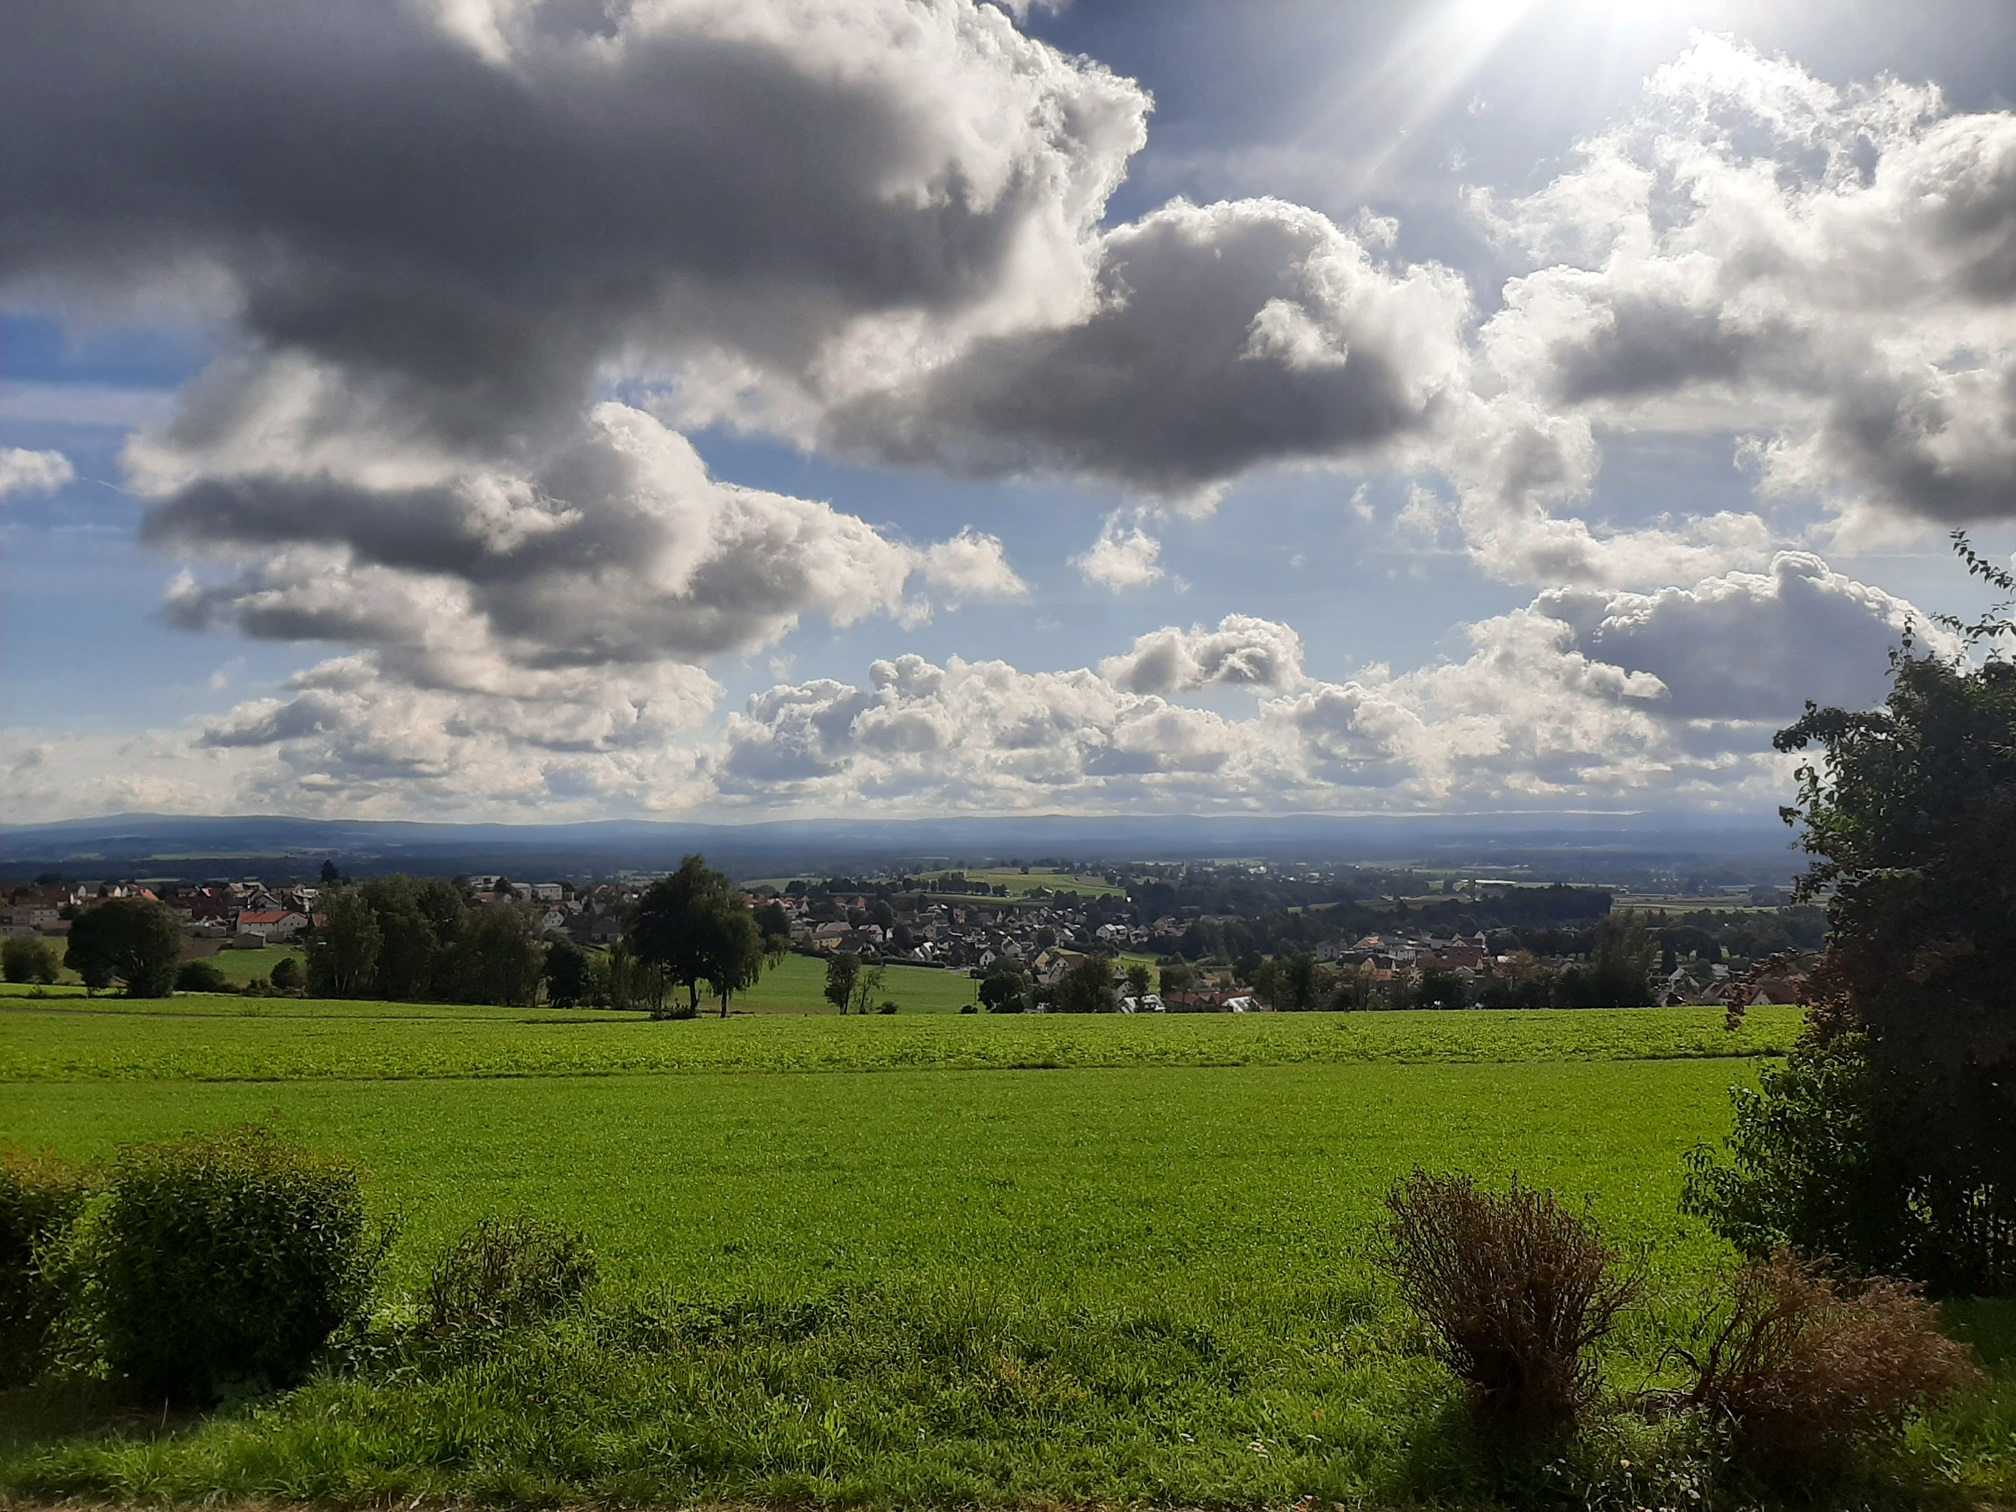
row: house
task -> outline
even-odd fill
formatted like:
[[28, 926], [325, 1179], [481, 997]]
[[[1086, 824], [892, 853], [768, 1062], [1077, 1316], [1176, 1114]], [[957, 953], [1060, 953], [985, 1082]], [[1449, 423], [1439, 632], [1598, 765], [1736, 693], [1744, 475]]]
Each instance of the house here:
[[283, 909], [241, 912], [236, 921], [236, 937], [242, 941], [249, 937], [265, 944], [278, 943], [295, 940], [308, 929], [310, 921], [306, 915]]

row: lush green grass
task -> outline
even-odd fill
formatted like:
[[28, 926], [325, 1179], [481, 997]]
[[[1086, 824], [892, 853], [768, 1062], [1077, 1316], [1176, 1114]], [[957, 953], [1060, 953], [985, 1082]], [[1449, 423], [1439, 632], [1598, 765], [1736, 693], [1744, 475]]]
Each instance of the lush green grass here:
[[[0, 1493], [134, 1500], [861, 1503], [894, 1507], [1041, 1504], [1267, 1505], [1485, 1499], [1493, 1479], [1459, 1425], [1453, 1389], [1368, 1263], [1364, 1242], [1383, 1190], [1415, 1164], [1555, 1187], [1579, 1200], [1650, 1268], [1651, 1284], [1608, 1367], [1620, 1392], [1643, 1384], [1724, 1254], [1675, 1208], [1683, 1152], [1726, 1126], [1727, 1089], [1791, 1031], [1789, 1014], [1767, 1010], [1733, 1039], [1704, 1011], [1163, 1018], [759, 1018], [656, 1024], [585, 1015], [289, 1002], [264, 1019], [188, 1009], [181, 998], [148, 1012], [0, 1010], [0, 1139], [97, 1157], [120, 1143], [256, 1119], [364, 1161], [377, 1208], [405, 1215], [377, 1343], [353, 1363], [288, 1396], [195, 1421], [60, 1419], [61, 1396], [0, 1398]], [[587, 1316], [480, 1348], [403, 1343], [390, 1326], [442, 1243], [476, 1215], [532, 1211], [581, 1225], [598, 1241], [606, 1281]], [[1690, 1473], [1667, 1433], [1617, 1420], [1541, 1475], [1568, 1504], [1655, 1505], [1645, 1471]], [[2016, 1397], [2004, 1384], [1921, 1431], [1920, 1472], [1948, 1461], [1981, 1492], [2016, 1489]], [[1988, 1307], [1963, 1320], [1989, 1351], [2007, 1351], [2009, 1312]], [[771, 1069], [880, 1068], [881, 1075], [781, 1075]], [[526, 1074], [615, 1070], [634, 1053], [656, 1074]]]
[[1722, 1058], [1782, 1052], [1796, 1030], [1796, 1009], [1755, 1009], [1732, 1035], [1715, 1009], [1269, 1015], [912, 1015], [804, 1018], [756, 1016], [664, 1022], [600, 1012], [181, 995], [168, 1000], [8, 1001], [0, 1009], [0, 1081], [191, 1081], [442, 1078], [643, 1073], [875, 1071], [921, 1068], [987, 1069]]
[[305, 958], [300, 948], [288, 946], [270, 946], [252, 950], [226, 949], [206, 958], [229, 980], [240, 984], [258, 978], [270, 978], [273, 969], [282, 959], [292, 958], [305, 969]]
[[[765, 970], [758, 985], [733, 999], [737, 1011], [765, 1013], [837, 1013], [823, 995], [827, 962], [825, 958], [791, 954]], [[957, 1013], [963, 1006], [976, 1003], [977, 983], [964, 972], [893, 964], [884, 968], [884, 984], [876, 999], [877, 1007], [884, 999], [897, 1002], [900, 1013]], [[703, 998], [703, 1005], [712, 1008], [712, 998]]]

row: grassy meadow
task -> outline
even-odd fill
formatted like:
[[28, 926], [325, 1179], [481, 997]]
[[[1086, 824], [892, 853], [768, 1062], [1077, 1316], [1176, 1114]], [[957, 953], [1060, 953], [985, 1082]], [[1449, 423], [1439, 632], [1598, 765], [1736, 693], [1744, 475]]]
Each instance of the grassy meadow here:
[[[131, 1142], [256, 1120], [363, 1162], [374, 1208], [401, 1221], [374, 1330], [302, 1389], [195, 1418], [114, 1410], [91, 1392], [0, 1395], [0, 1495], [128, 1501], [856, 1504], [878, 1506], [1100, 1505], [1485, 1504], [1508, 1493], [1463, 1427], [1459, 1395], [1366, 1256], [1382, 1192], [1415, 1164], [1554, 1187], [1588, 1209], [1649, 1276], [1605, 1371], [1619, 1393], [1660, 1377], [1664, 1347], [1701, 1318], [1701, 1290], [1729, 1257], [1676, 1209], [1684, 1151], [1727, 1127], [1727, 1094], [1795, 1032], [1788, 1010], [1762, 1010], [1735, 1036], [1708, 1010], [1227, 1017], [751, 1016], [661, 1023], [608, 1014], [187, 996], [159, 1003], [0, 999], [0, 1141], [91, 1159]], [[482, 1346], [422, 1345], [397, 1327], [445, 1241], [485, 1213], [535, 1213], [582, 1227], [597, 1244], [604, 1279], [584, 1314]], [[2016, 1494], [2016, 1320], [1982, 1304], [1953, 1315], [1999, 1366], [1996, 1386], [1915, 1430], [1914, 1472], [1985, 1499]], [[1657, 1429], [1620, 1415], [1512, 1491], [1574, 1505], [1685, 1505], [1685, 1460]], [[1856, 1495], [1914, 1498], [1873, 1481]]]

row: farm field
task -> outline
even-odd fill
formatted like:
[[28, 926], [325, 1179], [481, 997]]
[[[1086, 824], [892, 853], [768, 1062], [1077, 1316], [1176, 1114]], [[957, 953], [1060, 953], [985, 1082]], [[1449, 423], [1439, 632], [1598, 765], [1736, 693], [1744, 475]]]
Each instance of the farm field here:
[[[1727, 1092], [1795, 1030], [1786, 1010], [1758, 1012], [1736, 1037], [1708, 1010], [1291, 1016], [751, 1018], [656, 1024], [613, 1015], [336, 1003], [191, 998], [158, 1004], [0, 1002], [0, 1141], [98, 1158], [121, 1144], [255, 1120], [363, 1162], [374, 1208], [401, 1217], [380, 1324], [389, 1328], [447, 1239], [484, 1213], [534, 1213], [582, 1227], [598, 1246], [604, 1279], [590, 1312], [480, 1350], [400, 1352], [259, 1404], [87, 1433], [18, 1395], [0, 1433], [0, 1494], [144, 1501], [630, 1503], [1287, 1505], [1309, 1495], [1344, 1504], [1480, 1500], [1479, 1462], [1456, 1425], [1456, 1394], [1366, 1258], [1382, 1192], [1416, 1164], [1557, 1188], [1646, 1264], [1650, 1282], [1606, 1368], [1617, 1390], [1640, 1387], [1725, 1253], [1675, 1208], [1684, 1151], [1727, 1126]], [[2016, 1331], [2008, 1311], [1978, 1307], [1960, 1317], [2001, 1365], [1994, 1392], [1919, 1432], [1927, 1464], [1942, 1456], [1978, 1499], [2016, 1489]], [[1559, 1472], [1610, 1495], [1617, 1460], [1659, 1456], [1654, 1430], [1616, 1426]]]
[[1796, 1009], [1755, 1009], [1740, 1032], [1728, 1033], [1719, 1009], [1249, 1015], [932, 1015], [784, 1017], [764, 1014], [655, 1023], [638, 1014], [190, 994], [150, 1003], [113, 998], [0, 999], [0, 1081], [269, 1081], [620, 1075], [646, 1073], [1040, 1069], [1313, 1064], [1721, 1059], [1783, 1052], [1797, 1031]]

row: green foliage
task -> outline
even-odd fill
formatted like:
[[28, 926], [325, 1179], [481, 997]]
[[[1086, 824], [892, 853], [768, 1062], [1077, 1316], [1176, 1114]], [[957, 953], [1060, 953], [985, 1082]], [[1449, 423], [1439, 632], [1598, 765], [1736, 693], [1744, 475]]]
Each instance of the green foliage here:
[[144, 1392], [187, 1402], [206, 1402], [234, 1383], [265, 1389], [299, 1382], [333, 1331], [359, 1316], [384, 1247], [369, 1234], [357, 1169], [346, 1162], [281, 1144], [260, 1128], [242, 1127], [231, 1132], [124, 1149], [111, 1175], [108, 1200], [87, 1241], [109, 1366]]
[[56, 952], [48, 940], [37, 937], [10, 937], [0, 944], [0, 973], [7, 982], [53, 984], [60, 973], [60, 965]]
[[68, 1240], [94, 1184], [94, 1171], [47, 1156], [33, 1157], [18, 1149], [0, 1149], [0, 1390], [33, 1380], [47, 1363], [58, 1325], [74, 1301], [74, 1275], [65, 1261]]
[[745, 898], [734, 892], [725, 874], [707, 867], [698, 854], [684, 857], [678, 871], [652, 884], [639, 899], [629, 933], [629, 943], [640, 958], [661, 968], [673, 986], [687, 989], [686, 1017], [697, 1015], [699, 986], [710, 985], [725, 1019], [733, 994], [756, 984], [764, 967], [764, 938]]
[[300, 990], [306, 978], [298, 959], [290, 955], [284, 956], [272, 966], [269, 980], [272, 987], [280, 992], [292, 992]]
[[823, 996], [839, 1013], [846, 1014], [854, 996], [855, 986], [861, 971], [861, 961], [858, 955], [848, 952], [836, 952], [826, 962]]
[[535, 1002], [542, 981], [544, 960], [531, 909], [525, 904], [502, 900], [468, 910], [451, 952], [454, 996], [464, 1001], [528, 1007]]
[[580, 1232], [527, 1217], [484, 1217], [454, 1241], [433, 1266], [423, 1301], [426, 1328], [437, 1335], [508, 1329], [548, 1320], [577, 1306], [598, 1275], [595, 1255]]
[[383, 938], [376, 914], [361, 892], [341, 890], [324, 893], [317, 902], [325, 919], [308, 941], [306, 955], [309, 990], [319, 996], [365, 996], [376, 981], [378, 958]]
[[543, 972], [548, 1002], [559, 1008], [571, 1008], [586, 1000], [590, 989], [588, 958], [585, 952], [569, 940], [557, 940], [546, 947]]
[[[1803, 900], [1828, 888], [1830, 1019], [1860, 1032], [1852, 1050], [1867, 1066], [1867, 1087], [1857, 1107], [1868, 1148], [1854, 1195], [1834, 1194], [1867, 1216], [1855, 1235], [1874, 1246], [1842, 1253], [1865, 1265], [1907, 1264], [1909, 1273], [1943, 1291], [2016, 1291], [2016, 1046], [2016, 664], [1992, 656], [1982, 664], [1917, 655], [1909, 646], [1894, 659], [1885, 707], [1872, 712], [1813, 708], [1775, 738], [1780, 751], [1820, 753], [1798, 770], [1798, 802], [1783, 811], [1815, 860], [1799, 887]], [[1952, 625], [1977, 645], [2009, 630], [2008, 618], [1992, 613], [1975, 626]], [[1973, 553], [1956, 537], [1969, 568], [2009, 592], [2016, 580]], [[1759, 1183], [1801, 1180], [1799, 1168], [1752, 1165]]]
[[1055, 1010], [1066, 1013], [1110, 1013], [1116, 1009], [1117, 979], [1112, 959], [1105, 957], [1088, 955], [1078, 959], [1066, 970], [1056, 986]]
[[166, 997], [172, 993], [181, 950], [181, 930], [172, 913], [162, 904], [146, 898], [115, 898], [88, 909], [72, 922], [65, 962], [95, 990], [116, 982], [123, 983], [127, 996], [139, 998]]
[[1706, 1220], [1744, 1255], [1760, 1261], [1785, 1245], [1808, 1255], [1854, 1256], [1866, 1262], [1898, 1264], [1910, 1243], [1898, 1223], [1909, 1216], [1896, 1204], [1876, 1198], [1882, 1183], [1872, 1179], [1871, 1165], [1882, 1157], [1870, 1142], [1873, 1084], [1860, 1035], [1802, 1039], [1782, 1066], [1762, 1072], [1758, 1088], [1733, 1088], [1734, 1124], [1723, 1155], [1703, 1145], [1690, 1153], [1681, 1210]]
[[177, 971], [174, 984], [176, 992], [220, 993], [232, 990], [232, 984], [214, 962], [206, 959], [184, 961]]
[[1028, 1007], [1029, 983], [1019, 972], [997, 965], [981, 983], [978, 989], [979, 1002], [991, 1013], [1021, 1013]]

